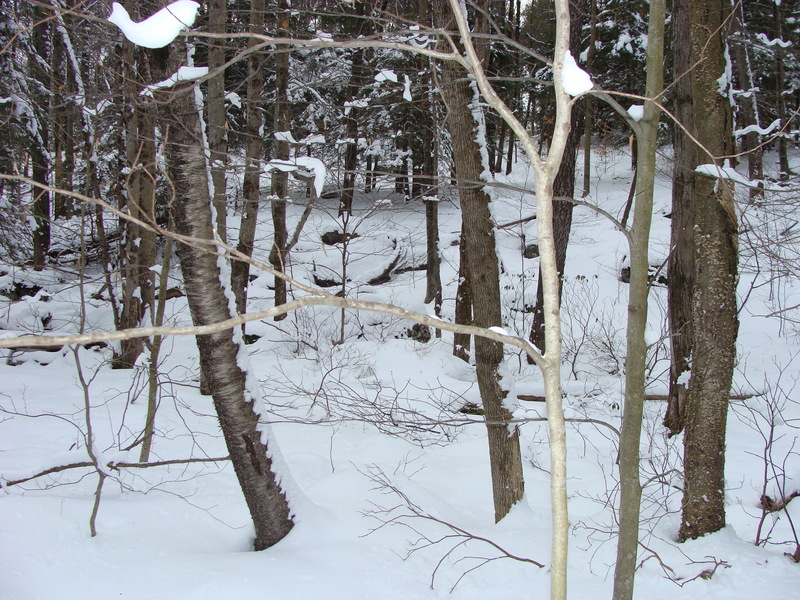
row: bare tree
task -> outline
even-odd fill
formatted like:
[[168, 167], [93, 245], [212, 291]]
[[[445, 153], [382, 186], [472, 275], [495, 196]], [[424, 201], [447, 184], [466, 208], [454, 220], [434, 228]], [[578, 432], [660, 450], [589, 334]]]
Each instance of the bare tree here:
[[[171, 207], [177, 233], [193, 237], [197, 243], [179, 245], [178, 252], [193, 322], [198, 325], [216, 323], [230, 318], [233, 310], [229, 303], [220, 266], [215, 251], [214, 222], [209, 190], [207, 166], [199, 112], [193, 96], [194, 84], [185, 89], [158, 93], [169, 95], [161, 105], [161, 125], [166, 127], [168, 171], [174, 185], [176, 198]], [[255, 550], [266, 549], [281, 540], [293, 527], [289, 506], [285, 495], [278, 482], [267, 446], [265, 433], [259, 425], [259, 416], [254, 399], [248, 393], [246, 374], [240, 366], [241, 336], [231, 330], [196, 337], [201, 362], [232, 462], [255, 526]], [[169, 59], [154, 69], [158, 82], [177, 71], [181, 63], [179, 52], [182, 44], [173, 43], [169, 49]]]
[[[631, 267], [629, 293], [625, 374], [625, 396], [620, 443], [619, 469], [620, 479], [619, 531], [614, 583], [614, 600], [629, 600], [633, 599], [634, 581], [639, 545], [639, 527], [642, 486], [640, 479], [640, 445], [646, 378], [647, 343], [645, 337], [648, 316], [650, 227], [652, 218], [658, 129], [660, 108], [654, 101], [645, 101], [643, 118], [634, 127], [637, 140], [636, 196], [632, 227], [628, 235]], [[666, 0], [651, 0], [650, 5], [647, 56], [647, 76], [645, 96], [655, 100], [662, 92]]]

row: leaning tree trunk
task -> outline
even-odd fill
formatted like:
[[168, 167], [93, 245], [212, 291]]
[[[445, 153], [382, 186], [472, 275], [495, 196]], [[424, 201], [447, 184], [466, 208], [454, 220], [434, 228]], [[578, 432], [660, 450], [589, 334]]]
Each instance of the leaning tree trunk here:
[[[474, 323], [482, 328], [502, 325], [499, 278], [499, 264], [495, 245], [494, 224], [489, 209], [489, 198], [482, 186], [467, 182], [480, 181], [484, 168], [477, 139], [476, 117], [470, 107], [476, 94], [462, 72], [450, 61], [442, 65], [441, 91], [442, 97], [449, 110], [446, 123], [451, 135], [454, 162], [458, 173], [465, 249], [469, 267]], [[503, 350], [501, 344], [482, 338], [475, 338], [475, 354], [478, 382], [487, 424], [496, 521], [502, 519], [516, 502], [522, 498], [524, 487], [518, 428], [511, 424], [512, 414], [504, 405], [506, 393], [500, 386], [498, 367], [503, 358]], [[454, 27], [448, 0], [437, 0], [434, 10], [435, 20], [439, 26]]]
[[[205, 246], [194, 244], [179, 244], [178, 251], [191, 314], [195, 325], [206, 325], [225, 320], [232, 316], [213, 237], [214, 222], [212, 215], [206, 160], [197, 107], [190, 91], [162, 92], [170, 101], [160, 102], [162, 127], [170, 125], [166, 154], [169, 174], [175, 189], [176, 199], [171, 208], [177, 232], [198, 240], [209, 240]], [[289, 533], [293, 524], [287, 499], [278, 482], [254, 404], [246, 389], [246, 377], [237, 359], [242, 348], [238, 336], [230, 329], [219, 333], [197, 336], [201, 367], [205, 373], [231, 460], [255, 526], [255, 550], [271, 547]], [[177, 70], [176, 48], [180, 44], [174, 43], [169, 50], [173, 56], [154, 79], [158, 81]]]
[[[724, 468], [727, 413], [734, 366], [738, 325], [736, 295], [738, 259], [737, 221], [731, 182], [694, 173], [695, 215], [693, 234], [695, 258], [692, 317], [695, 340], [685, 415], [683, 512], [679, 538], [685, 540], [719, 530], [725, 525], [724, 492]], [[692, 88], [695, 135], [715, 158], [733, 154], [731, 101], [720, 93], [718, 80], [725, 72], [725, 21], [731, 5], [724, 0], [690, 0], [689, 8], [692, 61]]]

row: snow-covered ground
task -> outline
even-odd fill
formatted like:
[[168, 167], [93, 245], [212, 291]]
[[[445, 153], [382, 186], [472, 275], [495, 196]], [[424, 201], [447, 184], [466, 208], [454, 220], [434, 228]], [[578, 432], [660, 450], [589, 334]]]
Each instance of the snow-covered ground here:
[[[346, 313], [345, 344], [339, 344], [341, 311], [322, 307], [292, 314], [285, 321], [249, 323], [247, 333], [262, 336], [248, 348], [270, 412], [266, 415], [289, 472], [284, 474], [297, 524], [288, 537], [270, 550], [251, 553], [252, 527], [230, 464], [203, 462], [110, 472], [99, 507], [96, 538], [88, 535], [97, 477], [88, 467], [66, 471], [0, 490], [0, 599], [214, 599], [249, 597], [280, 599], [430, 598], [479, 599], [548, 598], [550, 523], [547, 432], [542, 404], [518, 400], [526, 481], [525, 497], [500, 524], [494, 525], [486, 436], [479, 416], [458, 412], [465, 404], [480, 403], [473, 368], [451, 356], [451, 335], [423, 343], [408, 338], [410, 324], [382, 315]], [[638, 598], [793, 598], [800, 583], [800, 567], [783, 554], [796, 549], [791, 525], [784, 512], [767, 515], [759, 531], [767, 545], [754, 546], [762, 514], [759, 504], [765, 477], [771, 497], [800, 489], [800, 471], [796, 451], [798, 336], [796, 326], [767, 315], [794, 298], [791, 280], [771, 281], [761, 260], [759, 272], [743, 243], [739, 360], [734, 393], [762, 395], [730, 405], [727, 471], [727, 527], [719, 533], [685, 544], [674, 543], [679, 522], [681, 439], [667, 440], [660, 425], [665, 405], [657, 400], [647, 401], [642, 470], [644, 485], [641, 560], [636, 586]], [[610, 597], [614, 569], [617, 429], [620, 418], [627, 285], [619, 280], [627, 259], [625, 240], [608, 221], [586, 208], [577, 207], [565, 279], [565, 412], [569, 419], [570, 599]], [[85, 460], [86, 401], [72, 352], [3, 352], [0, 377], [0, 480], [13, 481], [59, 465]], [[348, 294], [430, 313], [423, 303], [425, 250], [424, 208], [381, 192], [358, 200], [347, 231], [357, 234], [347, 246]], [[160, 372], [164, 382], [151, 461], [225, 456], [210, 398], [199, 395], [196, 348], [190, 336], [167, 340]], [[78, 349], [90, 401], [96, 445], [107, 460], [136, 462], [140, 447], [126, 451], [140, 433], [146, 414], [145, 372], [110, 370], [108, 348]], [[36, 295], [0, 304], [3, 334], [76, 330], [80, 299], [75, 268], [23, 274], [4, 265], [0, 289], [17, 280], [43, 287]], [[522, 258], [524, 243], [536, 242], [534, 222], [502, 229], [497, 240], [503, 265], [504, 328], [523, 334], [531, 322], [525, 307], [535, 301], [537, 260]], [[322, 245], [321, 234], [340, 228], [334, 200], [322, 200], [293, 253], [293, 275], [301, 281], [341, 281], [342, 247]], [[592, 200], [614, 215], [621, 214], [630, 181], [629, 158], [611, 149], [595, 153]], [[440, 207], [446, 318], [452, 316], [458, 261], [458, 206], [445, 193]], [[662, 338], [666, 289], [656, 283], [651, 300], [651, 395], [665, 394], [666, 350]], [[658, 268], [668, 255], [669, 159], [661, 157], [650, 263]], [[533, 214], [533, 196], [499, 189], [493, 210], [498, 223], [508, 223]], [[85, 288], [86, 330], [104, 330], [113, 326], [107, 301], [91, 297], [103, 284], [92, 271]], [[514, 379], [514, 394], [541, 394], [541, 379], [517, 352], [508, 351], [505, 372]], [[250, 287], [251, 310], [272, 305], [271, 275], [257, 273]], [[264, 211], [256, 257], [265, 260], [270, 248], [270, 216]], [[169, 323], [189, 323], [185, 297], [168, 303]], [[506, 182], [530, 188], [528, 171], [521, 164]], [[753, 228], [766, 218], [756, 206], [746, 212]], [[512, 555], [544, 563], [543, 567], [505, 557], [487, 539]], [[394, 271], [389, 282], [369, 284], [391, 265]], [[800, 499], [788, 508], [800, 526]], [[303, 207], [291, 206], [295, 220]]]

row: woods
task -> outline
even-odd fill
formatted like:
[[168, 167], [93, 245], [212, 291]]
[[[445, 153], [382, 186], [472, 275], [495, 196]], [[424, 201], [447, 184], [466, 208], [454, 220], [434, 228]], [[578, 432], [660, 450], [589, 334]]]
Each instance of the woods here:
[[[614, 0], [311, 2], [305, 0], [118, 3], [0, 0], [0, 289], [6, 309], [0, 342], [10, 383], [0, 388], [0, 427], [7, 428], [9, 463], [0, 461], [0, 488], [24, 502], [24, 485], [41, 480], [44, 495], [82, 468], [98, 473], [100, 484], [84, 496], [92, 499], [91, 534], [102, 538], [104, 496], [113, 480], [123, 496], [140, 486], [123, 474], [135, 450], [143, 469], [180, 461], [198, 478], [208, 457], [226, 454], [249, 516], [247, 547], [279, 555], [314, 510], [304, 466], [281, 454], [308, 436], [327, 435], [331, 477], [339, 429], [347, 430], [348, 463], [399, 504], [387, 508], [370, 498], [359, 513], [418, 533], [408, 552], [443, 548], [450, 538], [488, 546], [505, 561], [546, 564], [549, 598], [566, 599], [574, 566], [567, 552], [596, 553], [596, 537], [616, 541], [615, 555], [604, 555], [613, 599], [634, 598], [638, 573], [652, 580], [645, 562], [659, 563], [663, 578], [680, 587], [728, 565], [718, 556], [712, 571], [680, 574], [667, 560], [707, 534], [728, 535], [726, 512], [735, 493], [737, 535], [755, 538], [759, 550], [796, 557], [800, 549], [791, 513], [800, 481], [795, 472], [792, 366], [797, 331], [796, 80], [797, 2], [621, 2]], [[483, 454], [468, 461], [489, 483], [448, 519], [409, 497], [398, 481], [414, 482], [400, 458], [392, 477], [356, 449], [368, 430], [381, 434], [375, 449], [404, 439], [432, 461], [432, 447], [459, 448], [461, 431], [480, 437]], [[15, 449], [23, 424], [43, 413], [73, 425], [75, 441], [52, 437], [70, 459], [39, 458], [39, 470]], [[14, 385], [63, 362], [75, 375], [80, 398], [74, 410], [41, 408]], [[547, 523], [532, 560], [505, 548], [519, 541], [506, 530], [523, 516]], [[457, 544], [432, 561], [431, 585], [446, 558], [467, 582], [473, 574]], [[783, 348], [765, 367], [766, 355], [753, 358], [739, 329], [774, 336], [752, 348]], [[763, 461], [738, 478], [749, 483], [732, 490], [730, 451]], [[491, 527], [473, 535], [456, 518], [473, 510], [491, 512]], [[601, 488], [583, 487], [590, 471], [602, 473]], [[590, 453], [597, 449], [594, 468], [572, 467]], [[448, 494], [429, 480], [422, 496]], [[60, 358], [43, 359], [35, 349], [48, 347]], [[753, 435], [730, 438], [738, 422]], [[98, 434], [98, 406], [110, 431]], [[440, 537], [426, 530], [435, 525], [451, 528]], [[768, 518], [776, 534], [761, 535]], [[189, 425], [202, 416], [214, 425]]]

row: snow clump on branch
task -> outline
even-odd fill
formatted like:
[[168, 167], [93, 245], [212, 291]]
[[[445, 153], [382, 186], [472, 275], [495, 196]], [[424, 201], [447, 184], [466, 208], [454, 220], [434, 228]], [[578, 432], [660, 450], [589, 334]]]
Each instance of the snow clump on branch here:
[[187, 29], [193, 25], [200, 5], [192, 0], [178, 0], [160, 10], [141, 22], [134, 22], [127, 11], [121, 4], [114, 2], [108, 20], [119, 28], [128, 40], [139, 46], [149, 48], [163, 48], [172, 42], [182, 30]]
[[564, 57], [562, 73], [562, 82], [564, 91], [569, 95], [574, 97], [590, 90], [594, 87], [590, 75], [578, 66], [575, 60], [568, 50]]

